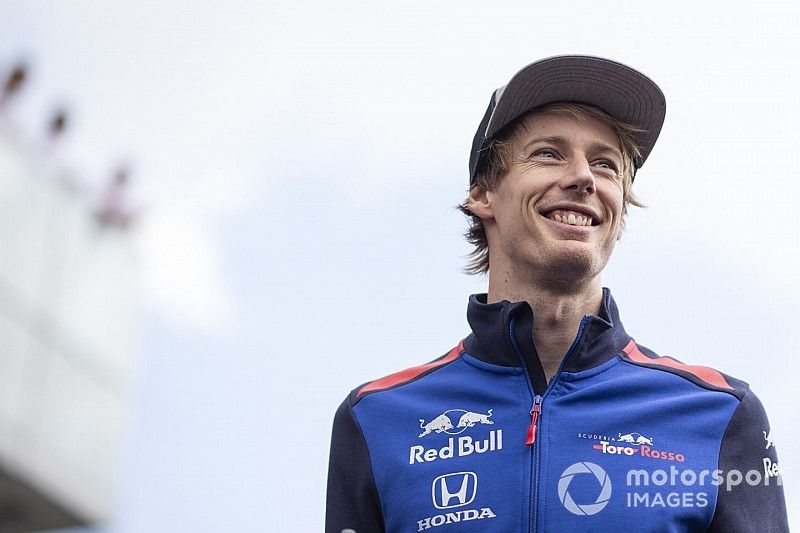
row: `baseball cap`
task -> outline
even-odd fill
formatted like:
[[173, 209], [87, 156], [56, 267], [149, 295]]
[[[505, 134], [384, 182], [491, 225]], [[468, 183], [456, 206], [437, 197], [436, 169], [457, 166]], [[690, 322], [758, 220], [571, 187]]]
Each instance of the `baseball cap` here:
[[597, 57], [580, 55], [564, 55], [543, 59], [530, 64], [518, 71], [506, 85], [495, 90], [491, 97], [489, 105], [474, 137], [469, 161], [471, 185], [475, 182], [483, 154], [489, 142], [506, 126], [527, 112], [544, 105], [559, 102], [569, 102], [586, 104], [600, 109], [615, 118], [631, 125], [641, 131], [631, 134], [642, 154], [634, 160], [636, 170], [642, 166], [653, 148], [663, 125], [666, 108], [665, 98], [659, 87], [647, 76], [619, 62]]

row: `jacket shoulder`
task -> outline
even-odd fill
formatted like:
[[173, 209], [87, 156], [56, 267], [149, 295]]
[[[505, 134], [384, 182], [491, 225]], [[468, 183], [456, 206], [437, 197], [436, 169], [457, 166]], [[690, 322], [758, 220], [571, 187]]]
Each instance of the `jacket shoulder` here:
[[621, 355], [623, 360], [638, 366], [672, 373], [708, 390], [726, 392], [734, 396], [741, 401], [749, 390], [749, 385], [743, 381], [710, 367], [684, 363], [679, 360], [669, 356], [660, 356], [652, 350], [632, 340], [625, 346]]
[[416, 381], [449, 364], [460, 358], [464, 352], [463, 340], [443, 355], [425, 364], [403, 370], [366, 383], [358, 387], [351, 392], [349, 398], [350, 405], [354, 406], [365, 396], [383, 391], [395, 389]]

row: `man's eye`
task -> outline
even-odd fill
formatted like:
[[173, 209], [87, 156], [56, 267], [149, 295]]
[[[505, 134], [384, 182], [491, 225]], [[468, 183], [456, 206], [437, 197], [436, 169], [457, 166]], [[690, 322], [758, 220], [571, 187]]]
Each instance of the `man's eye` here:
[[534, 155], [535, 156], [545, 157], [550, 158], [554, 158], [556, 157], [556, 153], [552, 150], [548, 149], [542, 149], [535, 152]]
[[616, 172], [617, 170], [616, 165], [609, 161], [603, 160], [596, 162], [596, 166], [614, 171]]

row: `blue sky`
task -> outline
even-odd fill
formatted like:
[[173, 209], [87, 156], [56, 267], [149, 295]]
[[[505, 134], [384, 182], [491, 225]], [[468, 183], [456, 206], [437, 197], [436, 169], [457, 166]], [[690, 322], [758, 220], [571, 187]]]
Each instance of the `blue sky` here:
[[469, 247], [460, 237], [465, 223], [453, 207], [467, 191], [467, 149], [492, 90], [531, 60], [559, 53], [586, 53], [614, 58], [642, 70], [658, 82], [667, 96], [668, 110], [662, 137], [636, 181], [636, 193], [651, 207], [631, 210], [627, 231], [603, 277], [619, 302], [626, 329], [645, 345], [682, 360], [711, 366], [748, 381], [768, 408], [786, 480], [790, 509], [800, 509], [799, 462], [788, 444], [800, 437], [792, 399], [800, 344], [794, 315], [800, 290], [795, 266], [800, 258], [793, 201], [800, 192], [796, 157], [800, 131], [797, 17], [800, 7], [720, 3], [631, 8], [622, 3], [561, 2], [557, 7], [540, 3], [478, 2], [403, 3], [301, 2], [290, 6], [238, 1], [223, 9], [210, 2], [5, 2], [0, 2], [0, 61], [6, 66], [21, 53], [32, 60], [35, 76], [14, 117], [33, 137], [52, 106], [65, 101], [74, 111], [74, 127], [58, 156], [91, 184], [99, 184], [121, 158], [133, 161], [134, 196], [146, 210], [138, 235], [144, 300], [140, 368], [133, 394], [134, 415], [123, 457], [114, 531], [311, 531], [321, 529], [330, 424], [336, 406], [355, 385], [442, 354], [466, 333], [466, 295], [483, 290], [486, 281], [459, 273]]

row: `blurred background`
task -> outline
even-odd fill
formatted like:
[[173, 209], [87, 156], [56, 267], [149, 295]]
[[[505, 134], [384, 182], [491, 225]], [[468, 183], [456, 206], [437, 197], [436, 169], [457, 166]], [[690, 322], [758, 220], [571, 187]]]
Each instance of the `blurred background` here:
[[351, 387], [442, 354], [466, 334], [466, 296], [484, 290], [486, 281], [459, 272], [470, 248], [460, 235], [467, 225], [454, 206], [466, 195], [468, 148], [492, 90], [534, 59], [564, 52], [614, 57], [650, 75], [667, 95], [667, 119], [659, 142], [636, 181], [635, 191], [650, 207], [633, 210], [603, 282], [613, 290], [628, 332], [659, 353], [719, 369], [749, 382], [767, 408], [780, 458], [791, 524], [800, 525], [800, 459], [792, 447], [800, 438], [795, 406], [800, 338], [797, 326], [799, 248], [794, 204], [800, 194], [800, 132], [797, 3], [630, 4], [619, 2], [293, 2], [119, 2], [2, 0], [0, 4], [0, 451], [0, 533], [47, 530], [122, 532], [321, 531], [332, 414]]

